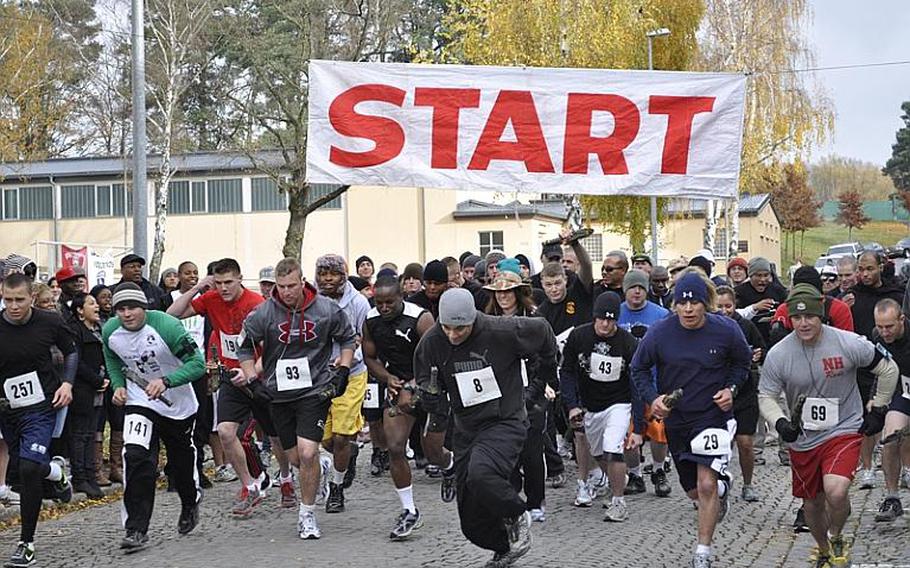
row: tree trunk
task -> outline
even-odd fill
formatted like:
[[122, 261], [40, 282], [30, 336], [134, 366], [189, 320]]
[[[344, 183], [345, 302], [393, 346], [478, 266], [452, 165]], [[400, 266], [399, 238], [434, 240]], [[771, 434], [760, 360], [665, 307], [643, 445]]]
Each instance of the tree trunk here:
[[168, 183], [171, 176], [166, 176], [164, 180], [159, 179], [155, 185], [155, 194], [156, 198], [155, 205], [156, 216], [153, 252], [149, 265], [149, 280], [153, 283], [157, 282], [163, 256], [165, 250], [168, 196], [169, 192]]
[[805, 253], [804, 245], [805, 231], [804, 229], [802, 232], [801, 230], [800, 249], [800, 257], [804, 257]]
[[284, 257], [289, 258], [294, 258], [300, 261], [302, 254], [302, 245], [305, 233], [307, 213], [306, 210], [306, 202], [309, 189], [305, 184], [294, 184], [298, 186], [289, 191], [289, 201], [288, 208], [290, 216], [284, 244], [282, 251]]
[[737, 256], [739, 251], [739, 244], [738, 246], [740, 228], [738, 204], [739, 204], [738, 196], [732, 199], [729, 203], [728, 213], [727, 217], [728, 223], [728, 258], [732, 258]]
[[717, 213], [716, 200], [710, 199], [705, 202], [705, 226], [703, 243], [705, 248], [713, 252], [714, 250], [716, 240], [717, 218]]

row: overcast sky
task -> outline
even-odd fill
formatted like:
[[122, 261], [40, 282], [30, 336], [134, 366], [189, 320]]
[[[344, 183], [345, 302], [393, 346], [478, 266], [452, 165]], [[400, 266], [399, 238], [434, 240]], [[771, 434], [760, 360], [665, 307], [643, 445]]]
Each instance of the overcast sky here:
[[[910, 65], [871, 68], [821, 71], [816, 74], [817, 80], [823, 85], [834, 104], [836, 112], [834, 139], [829, 145], [814, 152], [813, 159], [831, 153], [858, 158], [883, 165], [890, 156], [896, 130], [901, 127], [900, 106], [903, 101], [910, 100]], [[863, 63], [910, 60], [910, 3], [906, 0], [876, 0], [861, 2], [854, 0], [810, 0], [814, 15], [808, 37], [815, 46], [818, 67]]]

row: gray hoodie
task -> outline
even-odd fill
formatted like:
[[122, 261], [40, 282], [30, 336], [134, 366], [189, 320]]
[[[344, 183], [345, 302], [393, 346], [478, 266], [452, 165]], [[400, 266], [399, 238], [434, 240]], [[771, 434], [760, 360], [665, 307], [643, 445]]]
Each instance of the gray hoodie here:
[[316, 395], [317, 389], [330, 381], [333, 345], [338, 344], [341, 349], [355, 349], [355, 333], [350, 321], [340, 306], [331, 299], [319, 295], [312, 285], [304, 283], [305, 300], [302, 308], [292, 310], [280, 301], [275, 293], [246, 318], [238, 354], [239, 361], [255, 360], [256, 356], [254, 347], [261, 342], [262, 348], [263, 380], [271, 391], [276, 402], [286, 402]]

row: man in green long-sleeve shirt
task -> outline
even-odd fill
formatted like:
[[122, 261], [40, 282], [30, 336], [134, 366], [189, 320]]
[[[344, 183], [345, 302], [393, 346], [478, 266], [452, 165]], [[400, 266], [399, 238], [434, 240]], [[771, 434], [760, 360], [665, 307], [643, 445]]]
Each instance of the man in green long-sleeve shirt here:
[[124, 497], [126, 534], [120, 547], [131, 553], [148, 545], [147, 533], [154, 503], [159, 443], [164, 442], [182, 506], [177, 533], [187, 534], [193, 530], [198, 522], [198, 506], [202, 496], [196, 466], [196, 450], [192, 443], [192, 433], [198, 405], [191, 383], [201, 377], [204, 371], [204, 359], [195, 342], [177, 319], [162, 312], [147, 310], [145, 296], [137, 285], [126, 283], [119, 286], [113, 297], [112, 304], [117, 317], [108, 321], [103, 330], [104, 352], [108, 372], [110, 376], [114, 404], [125, 405], [124, 436]]

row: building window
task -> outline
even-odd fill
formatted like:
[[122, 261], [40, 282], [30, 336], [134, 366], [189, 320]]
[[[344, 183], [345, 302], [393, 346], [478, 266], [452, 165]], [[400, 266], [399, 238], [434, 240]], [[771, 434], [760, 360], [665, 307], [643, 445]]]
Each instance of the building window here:
[[480, 249], [479, 256], [484, 257], [492, 250], [504, 250], [503, 231], [486, 231], [484, 232], [479, 232], [479, 245]]
[[242, 181], [238, 178], [234, 179], [222, 179], [208, 180], [207, 194], [208, 202], [208, 213], [242, 212]]
[[107, 185], [96, 186], [96, 202], [97, 216], [110, 216], [112, 207], [111, 196], [111, 186]]
[[[309, 204], [337, 190], [340, 186], [332, 184], [310, 184], [310, 189], [307, 202]], [[323, 205], [320, 209], [341, 209], [341, 201], [340, 196]]]
[[190, 211], [193, 213], [203, 213], [207, 211], [207, 206], [206, 202], [207, 198], [206, 183], [205, 181], [195, 181], [191, 183], [191, 206]]
[[716, 258], [724, 259], [728, 257], [728, 252], [727, 243], [728, 239], [726, 230], [717, 230], [715, 236], [715, 241], [713, 253]]
[[112, 197], [112, 215], [120, 217], [132, 215], [133, 209], [132, 188], [126, 189], [124, 184], [119, 183], [111, 185]]
[[742, 240], [738, 241], [738, 252], [741, 253], [748, 253], [749, 251], [749, 244], [748, 240]]
[[593, 234], [579, 241], [588, 253], [593, 263], [594, 262], [602, 262], [604, 254], [602, 240], [602, 234]]
[[252, 203], [252, 211], [283, 211], [287, 209], [288, 203], [286, 194], [279, 191], [277, 183], [273, 179], [265, 177], [260, 177], [251, 179]]
[[18, 190], [14, 189], [8, 189], [3, 191], [3, 220], [14, 220], [18, 219]]
[[26, 220], [54, 219], [54, 194], [52, 186], [42, 186], [40, 187], [19, 188], [19, 219]]
[[66, 219], [69, 218], [89, 218], [95, 216], [95, 185], [65, 185], [61, 187], [61, 217]]
[[171, 181], [168, 185], [169, 191], [168, 202], [168, 211], [172, 214], [186, 214], [190, 213], [190, 185], [188, 181]]

